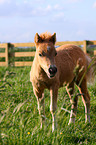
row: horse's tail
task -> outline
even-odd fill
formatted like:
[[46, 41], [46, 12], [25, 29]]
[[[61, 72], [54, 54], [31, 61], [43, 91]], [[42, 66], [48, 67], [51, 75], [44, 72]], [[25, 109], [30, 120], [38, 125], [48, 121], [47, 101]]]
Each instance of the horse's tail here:
[[87, 66], [87, 80], [88, 82], [92, 82], [93, 84], [95, 76], [96, 72], [96, 58], [92, 58], [92, 59], [87, 55], [86, 54]]

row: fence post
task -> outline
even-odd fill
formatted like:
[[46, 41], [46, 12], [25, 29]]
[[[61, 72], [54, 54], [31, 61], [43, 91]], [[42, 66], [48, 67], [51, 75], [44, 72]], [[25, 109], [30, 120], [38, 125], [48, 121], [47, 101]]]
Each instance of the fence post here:
[[83, 45], [84, 54], [85, 53], [87, 53], [87, 41], [85, 39], [83, 42], [84, 47]]
[[8, 48], [9, 52], [8, 50], [9, 54], [8, 57], [9, 55], [9, 64], [10, 66], [14, 66], [14, 45], [10, 43], [8, 43]]
[[10, 65], [9, 64], [8, 51], [8, 43], [6, 43], [5, 54], [5, 58], [6, 66]]

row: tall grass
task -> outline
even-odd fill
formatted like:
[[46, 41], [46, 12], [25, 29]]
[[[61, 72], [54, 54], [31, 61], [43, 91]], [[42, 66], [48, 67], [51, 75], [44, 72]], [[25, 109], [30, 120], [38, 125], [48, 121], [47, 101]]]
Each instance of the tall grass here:
[[[91, 124], [85, 124], [84, 106], [83, 105], [81, 97], [79, 99], [78, 106], [78, 110], [75, 125], [71, 124], [72, 125], [68, 125], [69, 118], [70, 116], [69, 112], [66, 112], [60, 108], [64, 108], [70, 111], [71, 107], [70, 101], [65, 89], [66, 88], [61, 88], [59, 91], [58, 97], [58, 101], [57, 118], [58, 126], [56, 131], [52, 133], [51, 128], [51, 115], [49, 105], [50, 107], [50, 102], [49, 91], [45, 89], [45, 108], [46, 118], [47, 118], [44, 126], [43, 129], [40, 129], [40, 125], [39, 116], [37, 108], [37, 101], [33, 93], [32, 86], [29, 80], [29, 76], [30, 68], [31, 67], [11, 68], [0, 67], [0, 144], [3, 145], [36, 145], [63, 145], [86, 144], [91, 145], [96, 143], [96, 84], [92, 85], [88, 85], [89, 92], [91, 97]], [[76, 93], [79, 93], [77, 89], [76, 87]]]

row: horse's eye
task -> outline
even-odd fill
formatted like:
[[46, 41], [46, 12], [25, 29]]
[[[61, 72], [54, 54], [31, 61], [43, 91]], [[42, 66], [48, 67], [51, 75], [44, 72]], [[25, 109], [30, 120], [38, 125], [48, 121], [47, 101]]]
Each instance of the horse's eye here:
[[57, 52], [55, 52], [55, 57], [57, 54]]
[[40, 52], [39, 54], [40, 58], [42, 55]]

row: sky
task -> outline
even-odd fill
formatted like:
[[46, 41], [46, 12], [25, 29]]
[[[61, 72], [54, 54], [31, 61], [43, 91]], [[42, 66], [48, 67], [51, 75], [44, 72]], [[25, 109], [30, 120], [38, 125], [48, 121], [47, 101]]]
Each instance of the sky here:
[[24, 42], [34, 42], [34, 38], [36, 32], [39, 34], [45, 32], [49, 32], [52, 34], [56, 31], [57, 41], [71, 41], [92, 40], [96, 40], [96, 0], [0, 0], [0, 42], [2, 43], [11, 42], [9, 43], [14, 43], [19, 42], [17, 43]]

